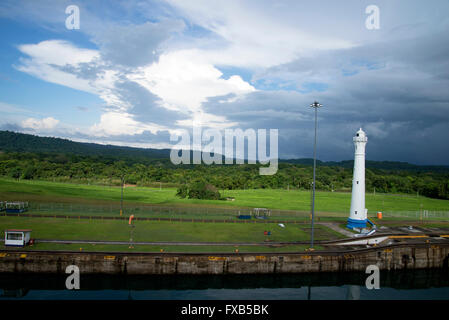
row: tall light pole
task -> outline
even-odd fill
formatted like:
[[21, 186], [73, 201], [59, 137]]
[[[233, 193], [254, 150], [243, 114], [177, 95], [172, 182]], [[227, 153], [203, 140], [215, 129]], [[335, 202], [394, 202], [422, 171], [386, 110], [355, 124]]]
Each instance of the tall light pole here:
[[315, 109], [315, 126], [314, 147], [314, 153], [313, 174], [313, 185], [312, 206], [312, 215], [311, 234], [311, 247], [313, 250], [314, 234], [314, 221], [315, 201], [315, 196], [316, 176], [316, 154], [317, 134], [317, 109], [323, 106], [316, 101], [309, 106]]

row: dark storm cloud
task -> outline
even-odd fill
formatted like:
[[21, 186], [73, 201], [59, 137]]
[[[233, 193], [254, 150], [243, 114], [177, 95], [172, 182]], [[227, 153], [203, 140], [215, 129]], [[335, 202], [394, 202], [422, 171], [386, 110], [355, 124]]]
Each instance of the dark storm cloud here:
[[131, 115], [137, 121], [143, 123], [154, 123], [166, 126], [173, 126], [176, 121], [179, 120], [185, 119], [185, 115], [162, 107], [160, 98], [144, 88], [137, 83], [132, 81], [125, 81], [117, 84], [116, 87], [116, 94], [121, 100], [130, 104], [130, 106], [127, 110], [127, 113]]
[[351, 159], [353, 155], [352, 136], [362, 126], [368, 134], [367, 158], [378, 160], [396, 160], [427, 164], [449, 164], [449, 151], [445, 142], [449, 137], [449, 61], [449, 45], [446, 32], [436, 32], [431, 34], [392, 40], [341, 50], [323, 53], [269, 69], [255, 76], [253, 80], [281, 78], [296, 82], [299, 89], [305, 81], [323, 82], [329, 86], [325, 92], [313, 91], [304, 94], [284, 91], [254, 92], [237, 101], [225, 103], [210, 99], [205, 107], [208, 112], [222, 115], [244, 127], [261, 128], [279, 128], [280, 157], [311, 156], [311, 144], [313, 140], [313, 110], [307, 106], [316, 99], [325, 106], [319, 110], [318, 153], [322, 160], [336, 160]]
[[[189, 42], [189, 47], [205, 49], [221, 45], [225, 59], [221, 62], [232, 69], [236, 60], [226, 57], [226, 45], [217, 40], [226, 35], [223, 41], [235, 44], [250, 59], [258, 59], [257, 55], [268, 56], [263, 63], [273, 65], [271, 60], [290, 62], [265, 69], [260, 64], [252, 78], [252, 84], [262, 90], [242, 96], [211, 97], [203, 104], [204, 110], [212, 115], [223, 116], [227, 122], [236, 122], [240, 128], [279, 128], [280, 154], [281, 158], [311, 157], [313, 138], [313, 110], [308, 106], [316, 99], [325, 106], [319, 110], [318, 157], [323, 160], [340, 160], [353, 158], [352, 136], [362, 126], [368, 135], [367, 158], [379, 160], [397, 160], [427, 164], [449, 164], [449, 149], [446, 141], [449, 137], [449, 81], [448, 1], [435, 1], [431, 4], [420, 1], [399, 1], [377, 0], [381, 13], [381, 30], [369, 31], [364, 27], [365, 7], [372, 2], [352, 0], [344, 4], [334, 1], [324, 1], [305, 3], [297, 1], [282, 2], [283, 11], [259, 1], [252, 8], [252, 14], [241, 14], [241, 8], [228, 1], [209, 7], [200, 3], [179, 1], [189, 13], [184, 16], [182, 10], [172, 15], [161, 9], [161, 2], [120, 2], [111, 6], [106, 2], [88, 1], [79, 3], [82, 14], [81, 31], [98, 46], [99, 61], [63, 67], [50, 65], [81, 78], [94, 81], [104, 76], [107, 69], [116, 71], [120, 80], [100, 92], [117, 104], [106, 108], [116, 112], [125, 112], [140, 123], [152, 123], [174, 129], [177, 120], [183, 120], [186, 116], [161, 107], [161, 99], [126, 77], [126, 73], [158, 60], [159, 54], [184, 47], [180, 43]], [[23, 21], [38, 21], [64, 35], [65, 6], [72, 3], [64, 1], [55, 5], [53, 0], [37, 1], [3, 1], [0, 5], [0, 16], [10, 19], [20, 16]], [[141, 134], [108, 136], [103, 139], [128, 143], [156, 143], [169, 141], [167, 132], [151, 133], [147, 131]], [[199, 38], [185, 31], [197, 23], [213, 34]], [[305, 44], [298, 46], [296, 36], [302, 33], [310, 34]], [[178, 32], [183, 33], [179, 44], [165, 47]], [[270, 41], [264, 24], [279, 30]], [[74, 131], [73, 138], [90, 140], [95, 139]], [[256, 14], [259, 9], [268, 11], [266, 21]], [[280, 50], [275, 50], [277, 40], [289, 44]], [[257, 44], [254, 48], [245, 44], [253, 41]], [[333, 50], [340, 47], [341, 39], [346, 49]], [[299, 50], [289, 52], [296, 44]], [[277, 55], [286, 57], [277, 60]], [[104, 89], [100, 84], [96, 89]]]
[[147, 22], [141, 25], [113, 26], [103, 30], [94, 36], [94, 42], [99, 46], [101, 53], [103, 59], [114, 64], [131, 67], [136, 67], [149, 64], [157, 60], [159, 53], [160, 46], [175, 32], [180, 32], [184, 27], [182, 20], [164, 20], [158, 23]]
[[13, 123], [5, 123], [0, 125], [0, 130], [13, 131], [19, 131], [23, 128], [17, 124]]
[[77, 76], [77, 78], [91, 80], [97, 80], [100, 76], [104, 76], [105, 72], [109, 69], [104, 65], [99, 65], [97, 61], [86, 63], [80, 63], [76, 65], [66, 65], [62, 66], [52, 65], [51, 66], [62, 71], [73, 74]]

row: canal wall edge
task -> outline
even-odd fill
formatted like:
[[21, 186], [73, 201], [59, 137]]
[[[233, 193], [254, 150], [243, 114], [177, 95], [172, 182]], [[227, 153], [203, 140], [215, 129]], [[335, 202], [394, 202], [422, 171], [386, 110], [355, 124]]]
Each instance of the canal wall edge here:
[[65, 273], [66, 266], [73, 265], [78, 266], [82, 274], [152, 274], [157, 275], [180, 274], [264, 274], [287, 273], [328, 272], [340, 272], [365, 271], [368, 265], [377, 265], [380, 270], [394, 270], [440, 268], [448, 268], [449, 252], [449, 244], [419, 244], [413, 245], [407, 244], [333, 252], [321, 251], [298, 253], [272, 253], [202, 254], [166, 253], [121, 253], [89, 252], [66, 252], [22, 250], [0, 250], [0, 272], [9, 273]]

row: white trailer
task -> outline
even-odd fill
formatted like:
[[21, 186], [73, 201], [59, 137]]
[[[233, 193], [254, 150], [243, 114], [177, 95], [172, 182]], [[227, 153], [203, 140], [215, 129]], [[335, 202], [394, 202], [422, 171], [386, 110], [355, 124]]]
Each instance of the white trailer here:
[[5, 230], [5, 246], [25, 246], [29, 243], [32, 230], [28, 229], [8, 229], [10, 230]]

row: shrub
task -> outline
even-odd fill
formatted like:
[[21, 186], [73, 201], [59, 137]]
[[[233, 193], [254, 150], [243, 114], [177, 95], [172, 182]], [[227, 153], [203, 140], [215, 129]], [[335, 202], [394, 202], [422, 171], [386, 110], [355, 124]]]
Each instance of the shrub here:
[[186, 198], [188, 196], [189, 199], [199, 199], [214, 200], [218, 200], [222, 198], [219, 192], [216, 187], [211, 184], [207, 183], [204, 181], [196, 181], [188, 186], [184, 185], [178, 188], [176, 195], [182, 198]]
[[180, 197], [181, 198], [186, 198], [188, 193], [188, 189], [187, 185], [183, 184], [185, 185], [180, 186], [177, 191], [176, 196]]

